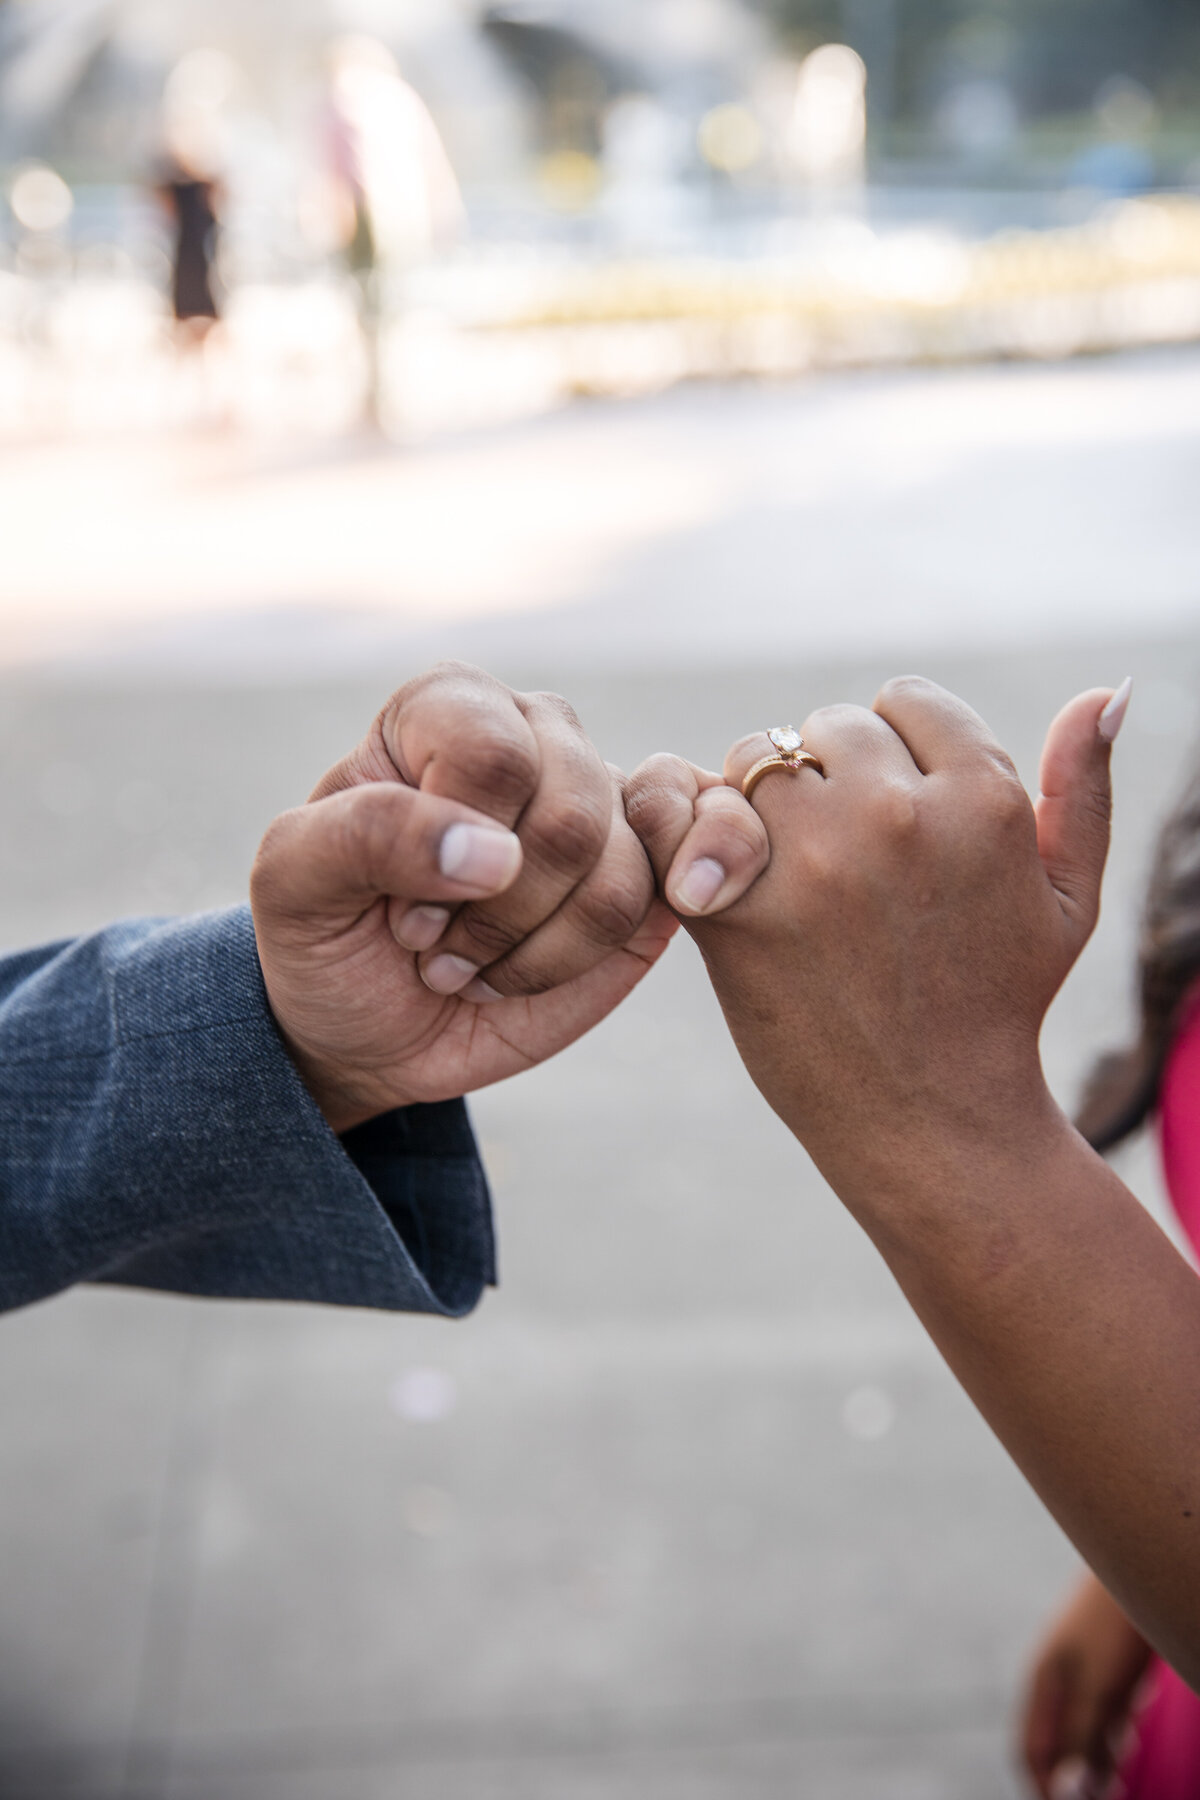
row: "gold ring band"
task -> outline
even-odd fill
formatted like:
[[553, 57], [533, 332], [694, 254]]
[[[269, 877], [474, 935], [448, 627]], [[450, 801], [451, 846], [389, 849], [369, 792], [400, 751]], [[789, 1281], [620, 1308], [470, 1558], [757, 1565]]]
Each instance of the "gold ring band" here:
[[772, 769], [783, 769], [795, 772], [804, 767], [811, 767], [824, 778], [824, 767], [819, 758], [807, 751], [802, 750], [786, 755], [775, 753], [765, 756], [752, 765], [742, 780], [741, 792], [748, 801], [760, 779]]

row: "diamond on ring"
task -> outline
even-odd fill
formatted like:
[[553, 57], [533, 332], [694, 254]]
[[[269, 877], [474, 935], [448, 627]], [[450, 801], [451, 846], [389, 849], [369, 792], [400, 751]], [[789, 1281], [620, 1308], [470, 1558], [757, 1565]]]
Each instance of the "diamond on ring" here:
[[794, 727], [790, 726], [770, 728], [765, 734], [772, 747], [771, 753], [761, 758], [748, 769], [741, 783], [741, 790], [744, 797], [749, 801], [760, 779], [771, 769], [782, 769], [792, 774], [811, 768], [824, 779], [824, 768], [820, 759], [803, 748], [804, 740]]

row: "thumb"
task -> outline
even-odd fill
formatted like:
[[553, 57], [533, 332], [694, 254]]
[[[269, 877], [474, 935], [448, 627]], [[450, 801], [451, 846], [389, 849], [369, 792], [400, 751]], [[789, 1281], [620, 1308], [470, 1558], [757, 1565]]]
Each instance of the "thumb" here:
[[279, 816], [262, 841], [251, 877], [251, 896], [256, 922], [324, 929], [350, 924], [382, 896], [409, 902], [439, 902], [452, 905], [501, 893], [517, 878], [523, 856], [516, 836], [470, 807], [392, 782], [373, 782], [343, 790]]
[[1095, 923], [1108, 847], [1111, 810], [1110, 758], [1112, 744], [1123, 721], [1132, 685], [1128, 677], [1117, 690], [1091, 689], [1069, 702], [1051, 724], [1043, 749], [1040, 768], [1040, 793], [1035, 807], [1039, 854], [1066, 913], [1086, 938]]

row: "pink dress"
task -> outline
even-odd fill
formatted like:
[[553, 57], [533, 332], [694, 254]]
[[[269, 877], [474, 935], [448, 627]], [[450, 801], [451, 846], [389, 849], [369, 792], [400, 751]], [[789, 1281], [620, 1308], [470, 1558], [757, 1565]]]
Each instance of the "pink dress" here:
[[[1200, 1697], [1163, 1663], [1154, 1665], [1152, 1695], [1137, 1720], [1138, 1741], [1121, 1773], [1127, 1800], [1200, 1800]], [[1200, 1252], [1200, 1006], [1193, 1006], [1169, 1053], [1160, 1092], [1159, 1109], [1161, 1150], [1165, 1180], [1172, 1203], [1193, 1246]]]

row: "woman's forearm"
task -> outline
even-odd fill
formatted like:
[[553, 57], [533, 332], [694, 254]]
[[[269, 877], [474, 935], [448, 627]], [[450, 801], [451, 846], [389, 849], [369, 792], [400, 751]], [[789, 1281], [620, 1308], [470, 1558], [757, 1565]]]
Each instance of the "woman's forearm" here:
[[877, 1245], [952, 1369], [1060, 1524], [1146, 1636], [1187, 1679], [1200, 1686], [1200, 1280], [1124, 1185], [1051, 1105], [1014, 1141], [986, 1143], [976, 1136], [910, 1139], [885, 1157], [877, 1140], [869, 1164], [845, 1152], [820, 1158], [830, 1179]]

